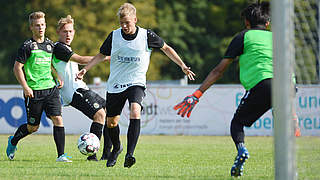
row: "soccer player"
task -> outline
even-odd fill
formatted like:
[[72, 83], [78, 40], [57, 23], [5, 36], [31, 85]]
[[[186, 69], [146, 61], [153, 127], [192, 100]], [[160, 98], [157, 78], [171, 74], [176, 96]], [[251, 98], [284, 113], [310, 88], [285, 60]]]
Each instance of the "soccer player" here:
[[273, 76], [272, 43], [272, 32], [268, 31], [267, 29], [270, 23], [269, 7], [269, 3], [265, 2], [251, 4], [243, 10], [241, 14], [244, 18], [246, 29], [237, 34], [230, 43], [222, 60], [209, 74], [200, 87], [193, 94], [186, 97], [181, 103], [177, 104], [174, 108], [183, 118], [186, 114], [189, 117], [193, 108], [198, 102], [203, 93], [221, 77], [224, 72], [237, 56], [239, 56], [240, 74], [240, 80], [246, 91], [232, 119], [230, 129], [232, 138], [235, 144], [237, 151], [237, 155], [231, 170], [231, 176], [241, 176], [243, 173], [243, 166], [245, 162], [249, 157], [249, 153], [245, 146], [244, 139], [244, 126], [249, 127], [260, 117], [271, 108], [271, 83]]
[[[102, 135], [102, 130], [105, 122], [106, 114], [104, 109], [106, 104], [105, 100], [96, 93], [89, 89], [85, 83], [81, 80], [76, 81], [76, 74], [79, 70], [78, 68], [78, 64], [87, 64], [94, 56], [81, 56], [72, 51], [71, 46], [75, 33], [74, 26], [74, 21], [70, 14], [65, 18], [61, 18], [58, 23], [57, 32], [59, 36], [59, 41], [55, 43], [55, 46], [53, 52], [53, 64], [58, 74], [64, 82], [64, 86], [60, 89], [60, 93], [62, 97], [64, 105], [70, 105], [83, 113], [88, 117], [93, 120], [90, 128], [90, 132], [93, 133], [100, 139]], [[110, 152], [112, 146], [111, 141], [105, 129], [104, 136], [105, 148], [104, 152], [106, 152], [102, 155], [102, 159], [107, 159]], [[96, 155], [92, 155], [87, 158], [89, 160], [98, 161]], [[106, 56], [105, 60], [110, 60], [110, 56]]]
[[65, 141], [65, 131], [61, 114], [61, 103], [58, 88], [63, 87], [63, 82], [58, 79], [59, 83], [57, 85], [52, 74], [52, 54], [54, 45], [52, 41], [45, 37], [46, 24], [45, 19], [45, 14], [39, 11], [38, 12], [34, 12], [29, 15], [29, 27], [32, 32], [32, 37], [24, 42], [19, 49], [14, 66], [13, 70], [16, 77], [23, 89], [27, 114], [27, 123], [20, 126], [16, 131], [14, 135], [9, 137], [6, 152], [9, 159], [13, 160], [16, 150], [18, 141], [30, 134], [38, 130], [42, 113], [44, 111], [48, 117], [53, 121], [53, 133], [58, 155], [57, 162], [71, 162], [64, 153]]
[[111, 32], [106, 39], [100, 49], [100, 53], [95, 56], [93, 60], [78, 73], [78, 78], [82, 79], [84, 74], [93, 66], [101, 61], [107, 56], [111, 56], [110, 67], [110, 73], [107, 85], [107, 103], [106, 107], [107, 111], [107, 125], [109, 129], [109, 133], [113, 146], [111, 156], [108, 160], [106, 166], [108, 167], [112, 167], [116, 164], [117, 156], [121, 153], [123, 148], [120, 142], [119, 136], [120, 132], [118, 122], [120, 119], [120, 115], [126, 101], [127, 99], [129, 101], [130, 109], [130, 121], [127, 134], [127, 152], [125, 158], [124, 167], [130, 168], [136, 161], [135, 157], [133, 156], [140, 132], [140, 115], [142, 108], [142, 102], [145, 95], [146, 81], [146, 73], [148, 69], [152, 48], [159, 48], [173, 61], [180, 66], [183, 72], [188, 76], [190, 80], [194, 80], [194, 73], [184, 63], [175, 51], [163, 41], [160, 37], [150, 30], [145, 29], [136, 25], [137, 21], [136, 13], [136, 9], [131, 3], [124, 3], [119, 9], [117, 14], [120, 22], [120, 28]]

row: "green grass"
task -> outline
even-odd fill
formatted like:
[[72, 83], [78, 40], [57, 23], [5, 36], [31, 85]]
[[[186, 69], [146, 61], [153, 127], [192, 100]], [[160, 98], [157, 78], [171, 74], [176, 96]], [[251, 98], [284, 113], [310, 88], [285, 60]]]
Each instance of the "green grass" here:
[[[8, 135], [0, 135], [0, 179], [106, 179], [203, 179], [230, 179], [230, 171], [236, 152], [231, 137], [211, 136], [141, 136], [135, 152], [137, 162], [131, 169], [123, 168], [124, 158], [126, 150], [126, 137], [122, 135], [121, 139], [124, 144], [124, 151], [119, 157], [116, 166], [112, 168], [106, 168], [106, 161], [92, 162], [87, 162], [85, 157], [78, 152], [76, 145], [78, 135], [70, 135], [66, 136], [66, 147], [65, 152], [72, 156], [72, 163], [60, 163], [55, 162], [56, 156], [55, 144], [51, 135], [37, 135], [30, 135], [18, 143], [18, 149], [14, 161], [9, 161], [6, 156], [5, 151], [7, 144], [7, 139]], [[273, 141], [273, 137], [246, 137], [246, 144], [251, 156], [245, 166], [244, 176], [240, 179], [274, 179]], [[320, 137], [301, 137], [297, 139], [297, 163], [299, 179], [320, 179], [320, 174], [316, 173], [320, 168]], [[102, 152], [98, 152], [99, 159]]]

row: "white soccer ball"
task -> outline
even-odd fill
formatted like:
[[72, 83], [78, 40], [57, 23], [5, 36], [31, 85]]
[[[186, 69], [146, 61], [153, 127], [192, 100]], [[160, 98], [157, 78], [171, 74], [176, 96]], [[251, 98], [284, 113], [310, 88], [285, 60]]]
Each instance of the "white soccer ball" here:
[[87, 132], [81, 135], [78, 140], [78, 148], [80, 152], [84, 155], [90, 156], [96, 154], [98, 151], [100, 147], [100, 141], [98, 137], [95, 134]]

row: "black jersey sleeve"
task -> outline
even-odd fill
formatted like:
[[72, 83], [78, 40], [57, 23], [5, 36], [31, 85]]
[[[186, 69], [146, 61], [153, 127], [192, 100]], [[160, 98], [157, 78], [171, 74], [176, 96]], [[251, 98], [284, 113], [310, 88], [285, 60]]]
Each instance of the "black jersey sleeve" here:
[[15, 60], [23, 64], [25, 64], [31, 53], [30, 44], [24, 44], [20, 46], [18, 50], [17, 55]]
[[74, 53], [71, 48], [67, 45], [59, 42], [55, 44], [53, 53], [56, 58], [63, 61], [67, 62], [69, 61], [71, 57]]
[[155, 33], [152, 30], [148, 29], [147, 30], [147, 36], [148, 48], [162, 48], [164, 46], [164, 42], [162, 38], [160, 37]]
[[101, 47], [100, 48], [100, 53], [106, 56], [110, 56], [111, 55], [112, 41], [113, 32], [111, 32], [103, 43]]
[[247, 31], [248, 30], [245, 30], [239, 33], [239, 34], [235, 36], [229, 45], [224, 56], [224, 58], [235, 58], [240, 55], [243, 54], [244, 42], [244, 36]]

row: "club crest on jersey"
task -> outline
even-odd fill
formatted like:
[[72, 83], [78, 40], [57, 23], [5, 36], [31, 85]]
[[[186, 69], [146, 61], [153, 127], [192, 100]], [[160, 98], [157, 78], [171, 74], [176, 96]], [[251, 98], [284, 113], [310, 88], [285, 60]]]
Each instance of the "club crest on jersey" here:
[[96, 110], [97, 109], [99, 108], [99, 104], [98, 103], [94, 103], [93, 106]]
[[35, 50], [39, 49], [37, 43], [38, 42], [33, 42], [31, 45], [31, 49], [34, 50]]
[[51, 44], [50, 46], [48, 43], [47, 48], [47, 50], [50, 51], [52, 50]]

